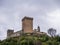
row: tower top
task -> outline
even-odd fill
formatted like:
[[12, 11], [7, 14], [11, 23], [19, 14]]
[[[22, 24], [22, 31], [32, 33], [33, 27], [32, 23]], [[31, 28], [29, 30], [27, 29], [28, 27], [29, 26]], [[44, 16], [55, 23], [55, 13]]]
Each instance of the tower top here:
[[25, 16], [22, 20], [22, 31], [25, 33], [32, 33], [33, 31], [33, 18], [31, 17], [27, 17]]
[[15, 31], [13, 29], [10, 29], [6, 30], [10, 32], [11, 31]]
[[32, 19], [34, 18], [30, 17], [25, 16], [22, 20], [22, 21], [26, 19], [27, 19], [34, 20]]

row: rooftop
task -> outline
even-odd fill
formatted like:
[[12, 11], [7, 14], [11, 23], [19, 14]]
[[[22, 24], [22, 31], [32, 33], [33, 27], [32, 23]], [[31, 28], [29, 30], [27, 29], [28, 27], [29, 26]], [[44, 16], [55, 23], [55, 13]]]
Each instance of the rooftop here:
[[23, 22], [24, 19], [28, 19], [33, 20], [33, 19], [34, 18], [30, 17], [25, 16], [22, 20]]

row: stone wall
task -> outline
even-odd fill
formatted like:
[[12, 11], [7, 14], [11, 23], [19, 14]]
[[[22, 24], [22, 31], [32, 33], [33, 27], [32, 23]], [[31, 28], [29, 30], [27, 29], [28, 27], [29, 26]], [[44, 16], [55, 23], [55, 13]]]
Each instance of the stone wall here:
[[28, 17], [24, 17], [22, 20], [22, 29], [24, 33], [32, 33], [33, 31], [33, 18]]

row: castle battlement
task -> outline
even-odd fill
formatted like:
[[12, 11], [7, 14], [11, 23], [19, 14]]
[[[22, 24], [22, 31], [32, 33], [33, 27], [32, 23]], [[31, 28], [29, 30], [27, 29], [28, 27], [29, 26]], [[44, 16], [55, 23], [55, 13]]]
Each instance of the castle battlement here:
[[[22, 30], [15, 32], [13, 31], [15, 30], [8, 29], [7, 34], [7, 38], [20, 36], [20, 35], [29, 33], [30, 34], [34, 34], [32, 35], [36, 34], [40, 34], [38, 35], [43, 34], [47, 34], [43, 32], [44, 33], [40, 32], [40, 27], [38, 25], [38, 28], [34, 30], [33, 29], [33, 18], [31, 17], [27, 17], [25, 16], [22, 20]], [[36, 32], [36, 30], [37, 30], [37, 31]]]

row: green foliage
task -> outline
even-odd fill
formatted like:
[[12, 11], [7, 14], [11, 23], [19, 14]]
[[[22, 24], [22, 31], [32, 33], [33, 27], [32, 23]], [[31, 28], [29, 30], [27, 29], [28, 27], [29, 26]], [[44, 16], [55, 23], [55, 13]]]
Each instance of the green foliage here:
[[49, 40], [49, 36], [45, 35], [41, 35], [43, 36], [39, 37], [40, 41], [45, 42]]
[[33, 45], [33, 38], [29, 36], [28, 38], [26, 37], [20, 37], [18, 43], [16, 44], [21, 45]]
[[60, 36], [56, 36], [54, 39], [58, 42], [60, 42]]
[[58, 42], [49, 40], [48, 42], [47, 40], [47, 44], [50, 45], [59, 45], [59, 43]]
[[12, 38], [6, 39], [2, 41], [0, 39], [0, 45], [38, 45], [40, 42], [40, 45], [59, 45], [60, 43], [60, 37], [58, 36], [56, 36], [53, 38], [46, 35], [43, 35], [39, 36], [21, 36], [17, 38], [15, 37], [16, 38]]

